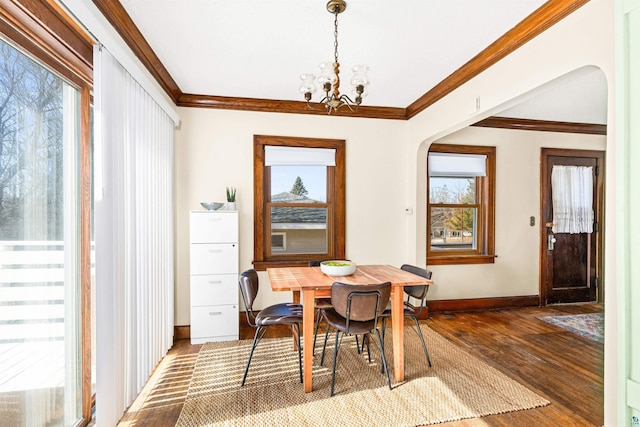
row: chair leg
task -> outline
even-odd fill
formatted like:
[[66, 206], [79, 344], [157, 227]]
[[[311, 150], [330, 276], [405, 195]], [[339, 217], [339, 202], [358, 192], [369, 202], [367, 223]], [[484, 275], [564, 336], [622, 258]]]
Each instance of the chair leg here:
[[318, 309], [317, 312], [315, 329], [314, 334], [313, 349], [312, 354], [315, 355], [315, 352], [316, 340], [318, 332], [321, 319], [322, 313], [320, 309]]
[[246, 367], [242, 381], [241, 386], [244, 386], [249, 369], [251, 360], [258, 341], [259, 334], [262, 328], [262, 327], [258, 326], [255, 333], [254, 338], [250, 352]]
[[370, 346], [370, 340], [368, 337], [369, 335], [367, 334], [365, 335], [363, 335], [363, 347], [364, 345], [364, 341], [366, 340], [367, 347], [368, 361], [370, 363], [371, 363]]
[[335, 373], [336, 368], [338, 351], [339, 347], [339, 331], [336, 330], [336, 336], [334, 350], [334, 357], [332, 375], [331, 387], [330, 396], [334, 395]]
[[[383, 344], [384, 342], [386, 330], [386, 318], [382, 317], [381, 320], [381, 330], [382, 330], [381, 335]], [[384, 366], [381, 366], [381, 373], [384, 373]]]
[[300, 383], [303, 383], [302, 361], [301, 348], [300, 331], [300, 327], [298, 323], [292, 324], [292, 328], [295, 327], [297, 334], [297, 342], [299, 361], [299, 365]]
[[388, 384], [389, 389], [392, 390], [389, 373], [387, 365], [386, 358], [384, 352], [384, 343], [382, 340], [380, 332], [377, 328], [375, 330], [377, 335], [382, 362], [384, 370]]
[[428, 366], [432, 368], [432, 366], [427, 348], [424, 340], [423, 335], [420, 329], [419, 323], [416, 317], [412, 316], [413, 319], [416, 325], [416, 331], [421, 340], [424, 352], [428, 362]]
[[325, 353], [328, 338], [329, 330], [329, 326], [327, 323], [327, 327], [325, 333], [325, 337], [324, 342], [323, 349], [320, 362], [320, 366], [324, 365], [323, 364]]

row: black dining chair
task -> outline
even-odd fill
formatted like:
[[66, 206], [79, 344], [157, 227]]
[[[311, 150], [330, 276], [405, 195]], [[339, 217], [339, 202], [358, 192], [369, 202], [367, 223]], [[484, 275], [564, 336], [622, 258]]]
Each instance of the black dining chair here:
[[300, 325], [303, 321], [303, 312], [302, 305], [290, 303], [281, 303], [267, 307], [255, 313], [253, 309], [253, 304], [259, 290], [259, 280], [256, 270], [251, 269], [242, 273], [239, 278], [239, 286], [245, 307], [245, 311], [248, 324], [256, 329], [253, 342], [248, 359], [241, 386], [244, 386], [254, 351], [257, 345], [264, 335], [268, 327], [274, 325], [290, 325], [292, 331], [297, 338], [300, 378], [300, 382], [303, 382], [301, 349], [300, 334]]
[[[314, 333], [313, 350], [313, 354], [315, 354], [315, 350], [317, 338], [319, 327], [322, 322], [323, 317], [322, 314], [322, 310], [332, 308], [331, 298], [316, 298], [314, 302], [314, 308], [316, 311], [316, 319]], [[322, 260], [312, 260], [308, 262], [308, 267], [320, 267]], [[360, 347], [357, 335], [356, 340], [357, 345], [358, 353], [360, 353]]]
[[[334, 396], [335, 374], [340, 341], [340, 333], [348, 335], [363, 335], [372, 336], [375, 330], [377, 338], [378, 349], [380, 353], [384, 372], [390, 389], [392, 388], [384, 352], [384, 343], [378, 325], [378, 320], [390, 297], [391, 283], [387, 282], [380, 284], [363, 286], [334, 282], [331, 289], [331, 298], [332, 308], [323, 309], [323, 315], [327, 322], [335, 331], [335, 338], [330, 396]], [[329, 330], [327, 329], [320, 365], [323, 364]]]
[[[419, 326], [418, 317], [426, 306], [426, 296], [429, 289], [429, 284], [423, 284], [425, 285], [404, 286], [404, 292], [407, 298], [404, 304], [404, 317], [413, 319], [414, 323], [413, 328], [420, 338], [429, 367], [432, 366], [430, 358], [424, 338]], [[430, 280], [432, 276], [432, 271], [408, 264], [403, 264], [401, 269]], [[391, 308], [386, 308], [382, 314], [382, 337], [384, 338], [386, 327], [386, 319], [391, 319]], [[411, 303], [411, 297], [421, 302], [418, 308]]]
[[[322, 310], [325, 309], [332, 308], [331, 302], [331, 298], [316, 298], [314, 302], [314, 307], [316, 311], [316, 321], [314, 333], [313, 350], [314, 355], [315, 353], [316, 341], [319, 328], [321, 322], [323, 318], [322, 314]], [[313, 260], [308, 262], [308, 267], [319, 267], [322, 261], [318, 260]]]

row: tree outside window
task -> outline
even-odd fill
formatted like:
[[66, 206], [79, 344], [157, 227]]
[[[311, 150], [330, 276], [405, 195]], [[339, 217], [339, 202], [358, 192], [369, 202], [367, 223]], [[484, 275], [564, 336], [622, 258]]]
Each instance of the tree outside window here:
[[[309, 260], [328, 259], [341, 259], [345, 257], [345, 199], [344, 140], [333, 140], [259, 135], [254, 137], [254, 245], [254, 268], [261, 270], [270, 266], [307, 265]], [[286, 160], [278, 159], [278, 153], [286, 152]]]
[[0, 39], [0, 240], [62, 240], [63, 224], [62, 212], [63, 202], [62, 186], [63, 162], [62, 120], [63, 110], [63, 80], [30, 59]]
[[[80, 293], [79, 218], [80, 209], [78, 164], [80, 126], [79, 91], [53, 72], [0, 38], [0, 260], [0, 309], [3, 334], [0, 340], [0, 365], [6, 368], [0, 381], [0, 393], [14, 396], [12, 405], [23, 410], [0, 413], [0, 424], [16, 426], [29, 425], [77, 425], [81, 417], [81, 390], [91, 392], [81, 381], [81, 351], [82, 345], [80, 332], [82, 321], [79, 298]], [[23, 360], [28, 363], [14, 363]]]
[[[447, 157], [447, 153], [452, 155], [445, 160], [446, 167], [432, 165], [434, 171], [428, 172], [428, 195], [427, 218], [429, 234], [427, 241], [427, 264], [443, 264], [480, 263], [493, 262], [493, 236], [495, 160], [495, 147], [445, 145], [441, 144], [433, 144], [430, 148], [430, 153], [439, 153], [438, 158]], [[475, 157], [474, 161], [482, 160], [482, 172], [467, 167], [462, 156]], [[456, 161], [456, 156], [460, 156], [460, 162]]]
[[308, 192], [304, 185], [300, 176], [297, 176], [297, 177], [291, 190], [290, 193], [296, 195], [303, 196], [307, 196]]

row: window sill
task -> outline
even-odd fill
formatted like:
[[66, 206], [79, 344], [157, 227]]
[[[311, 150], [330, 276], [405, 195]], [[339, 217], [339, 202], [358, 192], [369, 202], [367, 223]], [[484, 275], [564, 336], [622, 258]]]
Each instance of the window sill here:
[[449, 265], [472, 264], [493, 264], [495, 261], [496, 255], [447, 255], [445, 256], [431, 256], [427, 257], [427, 265]]
[[253, 261], [253, 268], [258, 271], [266, 271], [267, 268], [290, 267], [307, 267], [309, 262], [308, 260], [304, 260], [296, 261], [290, 260], [292, 261], [286, 260], [288, 261]]

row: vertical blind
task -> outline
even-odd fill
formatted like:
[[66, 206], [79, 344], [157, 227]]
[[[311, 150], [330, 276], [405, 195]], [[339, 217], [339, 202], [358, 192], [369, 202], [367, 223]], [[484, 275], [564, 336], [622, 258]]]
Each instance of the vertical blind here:
[[96, 417], [100, 425], [115, 425], [146, 382], [155, 367], [171, 346], [173, 337], [173, 291], [173, 121], [111, 55], [103, 47], [97, 46], [94, 51], [95, 175], [96, 319]]
[[335, 166], [335, 149], [302, 147], [276, 146], [267, 146], [265, 148], [265, 166], [330, 166]]
[[429, 176], [434, 177], [471, 177], [486, 176], [486, 155], [449, 153], [430, 152], [428, 155], [428, 168]]

